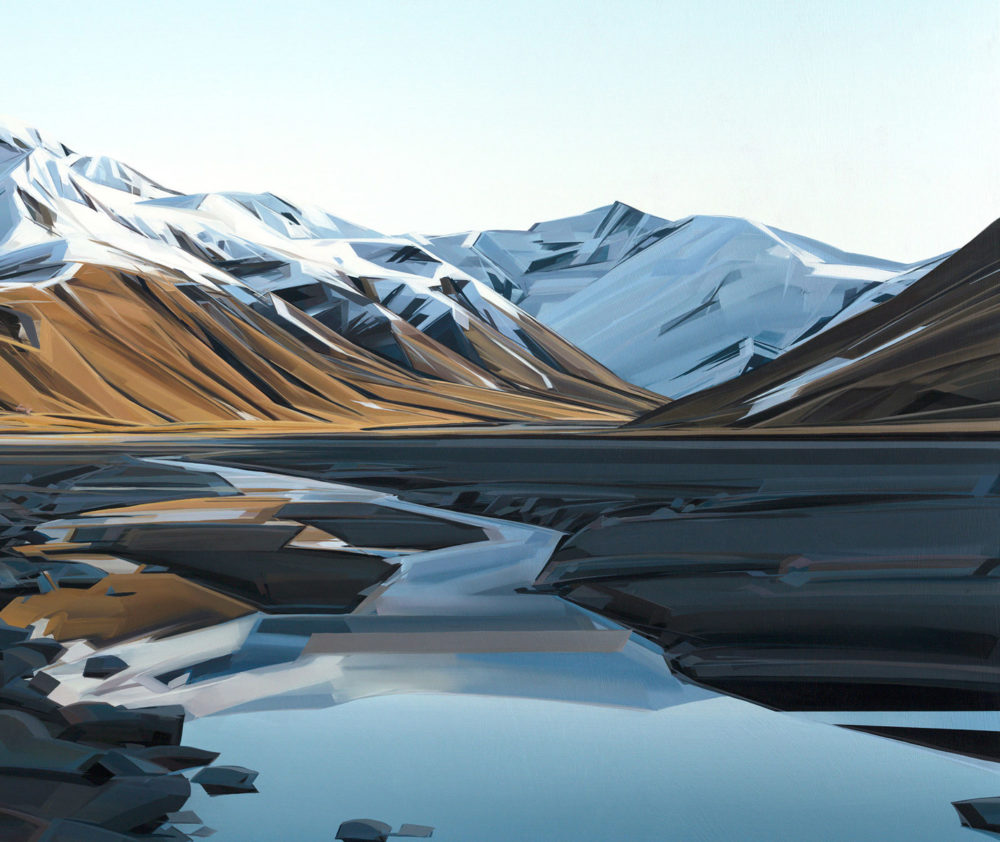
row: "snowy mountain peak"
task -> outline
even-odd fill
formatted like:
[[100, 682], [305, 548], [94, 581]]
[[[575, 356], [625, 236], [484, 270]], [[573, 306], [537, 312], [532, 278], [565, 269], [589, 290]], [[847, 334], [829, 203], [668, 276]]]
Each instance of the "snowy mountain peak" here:
[[892, 298], [935, 263], [910, 266], [841, 251], [812, 239], [742, 218], [698, 215], [671, 221], [618, 201], [577, 215], [536, 223], [525, 231], [491, 230], [442, 236], [386, 236], [315, 207], [294, 203], [277, 195], [234, 192], [181, 195], [113, 158], [77, 154], [33, 129], [9, 121], [0, 131], [0, 288], [65, 282], [81, 265], [93, 264], [133, 273], [169, 271], [171, 277], [234, 297], [282, 322], [306, 329], [290, 308], [359, 347], [419, 376], [447, 377], [477, 387], [497, 389], [514, 380], [520, 388], [590, 400], [590, 389], [573, 378], [599, 383], [606, 402], [648, 400], [642, 388], [674, 398], [738, 377], [856, 314]]
[[[462, 269], [433, 256], [412, 238], [392, 237], [275, 195], [235, 192], [180, 195], [121, 162], [106, 157], [75, 154], [28, 128], [5, 129], [7, 155], [0, 163], [0, 412], [9, 407], [99, 413], [106, 407], [128, 419], [258, 418], [329, 419], [453, 418], [627, 417], [658, 402], [652, 394], [626, 383]], [[60, 359], [87, 372], [100, 396], [65, 395], [65, 378], [45, 341], [25, 342], [23, 336], [61, 338], [65, 352]], [[29, 354], [5, 369], [5, 353]], [[167, 334], [181, 342], [168, 353], [163, 346]]]
[[482, 231], [475, 236], [430, 238], [428, 248], [491, 286], [631, 382], [672, 397], [682, 396], [743, 374], [840, 321], [894, 296], [943, 258], [911, 266], [842, 251], [815, 240], [743, 218], [720, 216], [692, 216], [672, 222], [618, 202], [579, 215], [535, 224], [527, 231]]
[[106, 156], [79, 156], [70, 165], [71, 169], [91, 182], [122, 191], [144, 199], [153, 199], [165, 196], [175, 196], [180, 194], [155, 182], [127, 165]]
[[65, 156], [73, 154], [71, 150], [63, 144], [38, 130], [12, 118], [0, 115], [0, 165], [8, 158], [23, 155], [35, 149], [44, 149], [57, 156]]

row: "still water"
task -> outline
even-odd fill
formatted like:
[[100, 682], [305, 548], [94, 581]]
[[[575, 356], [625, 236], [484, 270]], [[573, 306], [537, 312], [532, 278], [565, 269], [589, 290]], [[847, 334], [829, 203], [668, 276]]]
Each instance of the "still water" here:
[[216, 833], [217, 842], [264, 840], [332, 840], [341, 821], [363, 817], [436, 826], [434, 839], [443, 842], [509, 842], [513, 840], [564, 840], [578, 842], [733, 840], [752, 841], [960, 842], [993, 837], [961, 827], [950, 801], [998, 794], [1000, 778], [989, 765], [797, 718], [727, 697], [712, 696], [651, 711], [522, 699], [427, 694], [383, 696], [316, 710], [286, 710], [219, 715], [193, 721], [186, 728], [185, 741], [223, 752], [219, 761], [259, 769], [258, 794], [209, 798], [198, 789], [189, 804]]

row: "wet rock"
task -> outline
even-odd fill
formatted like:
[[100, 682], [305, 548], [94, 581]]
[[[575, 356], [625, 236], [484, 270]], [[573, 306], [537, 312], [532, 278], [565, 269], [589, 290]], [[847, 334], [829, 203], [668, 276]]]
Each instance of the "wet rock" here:
[[339, 827], [336, 838], [342, 842], [386, 842], [392, 829], [390, 825], [380, 821], [371, 819], [359, 819], [343, 822]]
[[118, 657], [113, 655], [103, 655], [89, 658], [85, 665], [83, 675], [88, 678], [98, 678], [102, 679], [110, 677], [127, 668], [128, 664]]
[[208, 795], [213, 796], [225, 794], [248, 793], [254, 793], [259, 792], [253, 784], [259, 773], [244, 767], [234, 766], [211, 766], [203, 769], [193, 776], [192, 781], [201, 785]]
[[179, 745], [183, 729], [184, 711], [179, 705], [132, 709], [117, 707], [104, 703], [86, 703], [69, 705], [58, 711], [66, 726], [57, 736], [62, 739], [113, 745], [136, 744], [146, 746]]
[[177, 771], [190, 768], [207, 766], [219, 757], [219, 753], [188, 746], [151, 746], [145, 748], [132, 750], [131, 754], [156, 764], [170, 771]]
[[342, 842], [386, 842], [390, 837], [397, 838], [428, 838], [433, 835], [434, 827], [404, 823], [395, 834], [388, 823], [372, 819], [357, 819], [344, 822], [339, 827], [336, 838]]
[[982, 830], [1000, 834], [1000, 797], [989, 797], [952, 802], [959, 815], [962, 825], [971, 829]]
[[60, 683], [57, 679], [45, 672], [37, 672], [28, 683], [27, 687], [43, 696], [48, 696]]

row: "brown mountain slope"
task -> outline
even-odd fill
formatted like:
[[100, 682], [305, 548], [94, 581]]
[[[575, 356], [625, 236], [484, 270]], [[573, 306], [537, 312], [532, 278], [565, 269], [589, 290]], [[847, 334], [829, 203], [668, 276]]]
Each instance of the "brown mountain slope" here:
[[[69, 280], [41, 286], [15, 285], [0, 287], [0, 412], [69, 417], [97, 422], [110, 419], [141, 424], [235, 420], [326, 421], [351, 430], [371, 426], [449, 423], [474, 420], [623, 420], [654, 404], [647, 392], [624, 385], [618, 390], [532, 363], [550, 376], [551, 387], [540, 381], [534, 372], [505, 371], [503, 379], [477, 367], [415, 331], [406, 348], [436, 377], [416, 375], [356, 346], [290, 305], [283, 309], [293, 318], [266, 316], [227, 293], [157, 269], [134, 275], [103, 266], [83, 265]], [[474, 382], [495, 385], [491, 388], [467, 385]]]
[[833, 328], [745, 376], [678, 401], [640, 417], [629, 426], [768, 427], [890, 423], [970, 422], [974, 419], [996, 419], [1000, 413], [1000, 219], [948, 259], [895, 297]]

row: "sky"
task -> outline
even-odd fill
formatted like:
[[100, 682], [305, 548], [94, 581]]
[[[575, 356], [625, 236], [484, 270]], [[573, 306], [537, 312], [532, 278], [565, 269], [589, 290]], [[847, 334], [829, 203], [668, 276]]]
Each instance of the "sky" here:
[[382, 2], [177, 0], [167, 3], [49, 0], [3, 4], [5, 82], [0, 88], [0, 112], [40, 128], [78, 151], [118, 158], [183, 193], [223, 190], [270, 191], [388, 233], [527, 227], [535, 221], [571, 215], [618, 200], [673, 220], [696, 213], [744, 216], [854, 251], [911, 262], [960, 246], [1000, 215], [1000, 2], [996, 0], [803, 0], [746, 2], [649, 0], [488, 0]]

